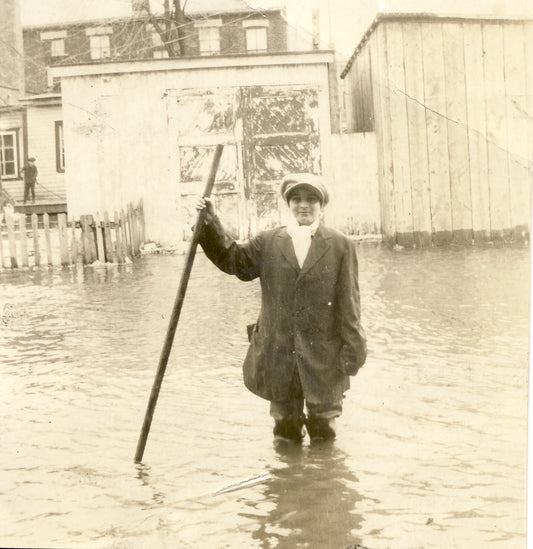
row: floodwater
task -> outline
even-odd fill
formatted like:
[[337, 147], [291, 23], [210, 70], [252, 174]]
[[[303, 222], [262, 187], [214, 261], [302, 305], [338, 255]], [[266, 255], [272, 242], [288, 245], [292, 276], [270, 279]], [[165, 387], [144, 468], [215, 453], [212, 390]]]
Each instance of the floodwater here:
[[241, 382], [241, 363], [246, 350], [246, 324], [254, 321], [259, 307], [259, 283], [243, 283], [216, 270], [201, 253], [197, 257], [142, 463], [135, 466], [133, 458], [184, 260], [180, 255], [146, 255], [128, 266], [0, 274], [0, 547], [109, 548], [280, 548], [343, 549], [358, 544], [370, 549], [459, 548], [520, 548], [526, 546], [526, 440], [529, 327], [529, 248], [389, 250], [370, 243], [359, 247], [363, 316], [369, 339], [369, 358], [347, 394], [337, 440], [332, 444], [274, 447], [267, 402], [247, 392]]

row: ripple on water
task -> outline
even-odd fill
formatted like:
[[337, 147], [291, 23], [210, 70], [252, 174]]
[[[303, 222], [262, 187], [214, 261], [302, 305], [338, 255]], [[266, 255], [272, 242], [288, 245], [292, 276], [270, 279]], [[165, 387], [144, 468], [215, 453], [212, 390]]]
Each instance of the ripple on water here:
[[[267, 402], [250, 395], [242, 385], [241, 365], [247, 346], [245, 326], [258, 317], [260, 290], [258, 282], [244, 283], [216, 271], [201, 253], [197, 256], [142, 464], [133, 465], [133, 457], [184, 259], [179, 256], [145, 256], [130, 266], [110, 269], [57, 270], [17, 274], [0, 272], [0, 395], [2, 399], [0, 471], [0, 545], [75, 547], [247, 547], [251, 548], [344, 547], [358, 543], [373, 549], [392, 547], [522, 547], [525, 543], [526, 432], [529, 259], [526, 249], [391, 251], [375, 246], [359, 246], [363, 318], [369, 341], [369, 359], [348, 391], [334, 446], [273, 447]], [[214, 497], [223, 487], [265, 474], [268, 481]]]

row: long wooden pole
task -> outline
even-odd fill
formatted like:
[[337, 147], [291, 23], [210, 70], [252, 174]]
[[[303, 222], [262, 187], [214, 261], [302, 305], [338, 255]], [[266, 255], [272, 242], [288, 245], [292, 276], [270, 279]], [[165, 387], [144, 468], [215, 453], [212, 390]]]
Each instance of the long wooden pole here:
[[[196, 251], [201, 230], [204, 223], [206, 213], [204, 209], [199, 212], [186, 258], [185, 265], [181, 278], [166, 336], [149, 400], [144, 420], [135, 455], [135, 463], [140, 463], [142, 459], [155, 408], [166, 368], [184, 299]], [[210, 197], [223, 148], [219, 143], [216, 147], [203, 196]]]

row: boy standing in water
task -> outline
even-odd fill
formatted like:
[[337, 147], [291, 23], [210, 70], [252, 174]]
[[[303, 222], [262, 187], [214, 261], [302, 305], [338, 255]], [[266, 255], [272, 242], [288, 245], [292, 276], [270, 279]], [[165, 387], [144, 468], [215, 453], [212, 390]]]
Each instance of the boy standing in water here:
[[329, 200], [329, 192], [322, 179], [314, 174], [289, 174], [282, 180], [280, 191], [290, 210], [290, 219], [287, 226], [261, 232], [246, 242], [238, 243], [226, 233], [209, 199], [199, 198], [197, 210], [206, 209], [206, 218], [199, 242], [208, 257], [220, 270], [246, 281], [259, 277], [262, 291], [261, 311], [250, 335], [250, 345], [243, 365], [244, 383], [249, 390], [270, 402], [270, 413], [275, 420], [274, 437], [301, 442], [305, 434], [304, 424], [311, 439], [332, 439], [336, 437], [335, 418], [341, 415], [344, 393], [350, 386], [349, 376], [354, 376], [366, 360], [366, 338], [361, 323], [356, 250], [354, 242], [341, 233], [324, 225], [320, 216]]

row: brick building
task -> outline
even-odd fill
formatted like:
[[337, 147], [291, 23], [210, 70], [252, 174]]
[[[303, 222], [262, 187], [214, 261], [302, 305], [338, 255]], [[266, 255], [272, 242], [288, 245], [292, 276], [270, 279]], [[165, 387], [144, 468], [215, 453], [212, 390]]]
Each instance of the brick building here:
[[[142, 16], [72, 22], [61, 24], [27, 27], [23, 29], [26, 93], [31, 94], [40, 94], [53, 89], [57, 90], [57, 85], [48, 78], [49, 66], [124, 61], [169, 57], [167, 42], [171, 47], [182, 39], [173, 32], [164, 32], [165, 20], [159, 16], [155, 19], [147, 14]], [[281, 10], [261, 10], [246, 8], [244, 2], [240, 8], [234, 7], [228, 11], [213, 13], [194, 12], [186, 15], [187, 19], [182, 35], [187, 42], [187, 56], [195, 56], [274, 53], [287, 52], [287, 25]]]

